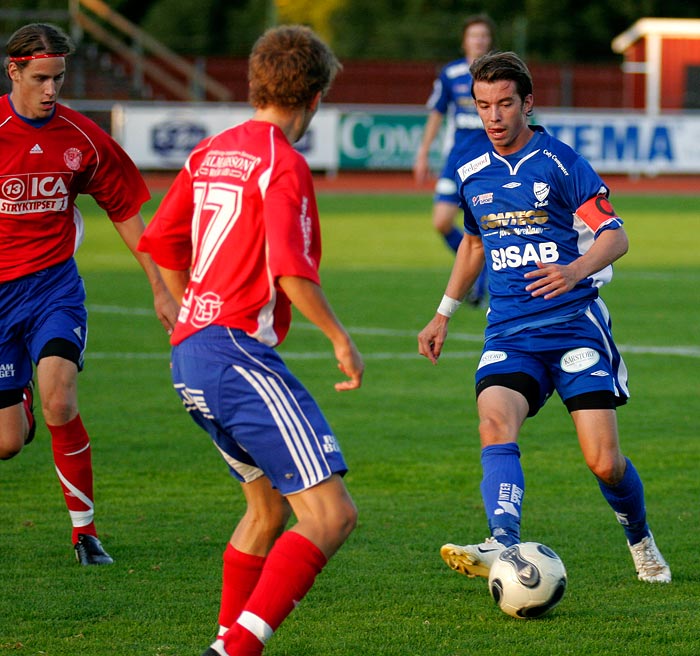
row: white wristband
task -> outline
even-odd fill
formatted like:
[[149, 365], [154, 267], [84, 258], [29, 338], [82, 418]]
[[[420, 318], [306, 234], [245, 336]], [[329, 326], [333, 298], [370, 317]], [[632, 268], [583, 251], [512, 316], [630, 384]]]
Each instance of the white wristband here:
[[456, 300], [446, 295], [444, 295], [437, 309], [437, 312], [442, 315], [449, 318], [454, 314], [461, 304], [461, 301]]

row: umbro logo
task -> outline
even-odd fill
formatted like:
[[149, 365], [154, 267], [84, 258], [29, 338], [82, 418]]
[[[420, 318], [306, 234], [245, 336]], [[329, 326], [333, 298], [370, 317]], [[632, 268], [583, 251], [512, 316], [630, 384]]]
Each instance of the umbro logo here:
[[605, 377], [609, 375], [608, 373], [602, 370], [598, 370], [596, 371], [591, 373], [590, 375], [600, 377]]
[[37, 143], [29, 150], [30, 154], [43, 154], [43, 150], [39, 144]]
[[503, 188], [510, 189], [519, 187], [522, 183], [514, 181], [503, 185]]

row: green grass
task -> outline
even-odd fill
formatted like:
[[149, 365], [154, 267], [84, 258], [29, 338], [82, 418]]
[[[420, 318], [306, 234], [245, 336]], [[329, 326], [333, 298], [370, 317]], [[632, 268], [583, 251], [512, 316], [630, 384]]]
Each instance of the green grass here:
[[[468, 580], [449, 571], [437, 555], [441, 543], [480, 541], [487, 533], [479, 494], [480, 466], [472, 383], [484, 321], [481, 313], [464, 308], [453, 318], [447, 349], [437, 368], [416, 355], [416, 334], [430, 318], [443, 292], [452, 258], [430, 229], [430, 197], [323, 195], [319, 200], [324, 226], [323, 282], [337, 313], [352, 330], [367, 362], [365, 382], [360, 391], [337, 395], [331, 385], [339, 378], [328, 343], [300, 318], [280, 352], [316, 396], [338, 434], [351, 469], [346, 481], [360, 509], [359, 527], [321, 575], [309, 595], [270, 641], [267, 656], [489, 656], [506, 652], [526, 656], [696, 655], [698, 630], [698, 462], [700, 275], [697, 199], [620, 197], [613, 202], [626, 222], [632, 250], [617, 266], [615, 280], [604, 292], [630, 372], [633, 399], [619, 414], [622, 444], [645, 480], [650, 523], [675, 575], [671, 586], [644, 585], [636, 580], [623, 535], [584, 464], [567, 413], [556, 398], [525, 426], [520, 444], [528, 484], [522, 537], [550, 544], [568, 565], [569, 589], [559, 608], [541, 620], [523, 623], [497, 611], [482, 580]], [[79, 568], [69, 545], [69, 523], [52, 465], [48, 432], [41, 424], [35, 442], [14, 460], [0, 463], [0, 555], [2, 562], [0, 605], [0, 654], [55, 656], [195, 656], [208, 645], [217, 622], [221, 552], [243, 507], [241, 495], [207, 438], [186, 416], [169, 384], [167, 340], [154, 316], [145, 279], [105, 218], [84, 201], [88, 236], [78, 256], [89, 294], [90, 334], [87, 367], [80, 377], [80, 409], [93, 441], [98, 529], [116, 564], [105, 568]]]

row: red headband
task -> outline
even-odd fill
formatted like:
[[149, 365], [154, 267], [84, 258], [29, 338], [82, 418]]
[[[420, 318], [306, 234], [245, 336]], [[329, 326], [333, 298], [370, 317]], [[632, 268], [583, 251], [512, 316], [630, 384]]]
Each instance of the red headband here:
[[37, 59], [50, 58], [65, 57], [67, 53], [43, 53], [26, 56], [14, 57], [10, 56], [9, 58], [11, 62], [22, 62]]

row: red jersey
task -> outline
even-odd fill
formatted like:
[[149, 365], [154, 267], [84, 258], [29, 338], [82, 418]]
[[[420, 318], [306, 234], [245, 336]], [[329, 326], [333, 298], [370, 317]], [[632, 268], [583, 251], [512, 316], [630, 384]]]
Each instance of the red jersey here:
[[137, 168], [118, 143], [92, 121], [75, 111], [57, 103], [53, 118], [37, 128], [17, 116], [6, 95], [0, 98], [0, 256], [0, 282], [7, 282], [65, 261], [74, 255], [77, 225], [83, 221], [74, 203], [78, 194], [90, 194], [114, 222], [121, 222], [137, 214], [150, 194]]
[[157, 265], [174, 270], [190, 270], [190, 278], [171, 343], [176, 344], [210, 324], [240, 329], [263, 343], [274, 346], [282, 342], [288, 331], [291, 319], [290, 301], [276, 283], [281, 276], [303, 277], [319, 283], [318, 269], [321, 253], [320, 227], [311, 173], [305, 159], [291, 145], [280, 128], [270, 123], [251, 120], [203, 141], [193, 150], [141, 239], [138, 248], [149, 253]]

